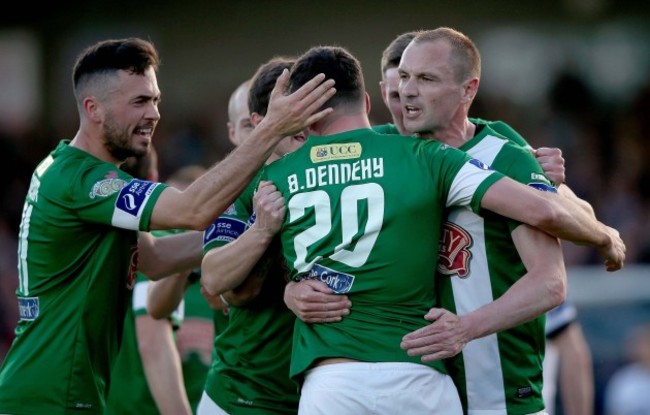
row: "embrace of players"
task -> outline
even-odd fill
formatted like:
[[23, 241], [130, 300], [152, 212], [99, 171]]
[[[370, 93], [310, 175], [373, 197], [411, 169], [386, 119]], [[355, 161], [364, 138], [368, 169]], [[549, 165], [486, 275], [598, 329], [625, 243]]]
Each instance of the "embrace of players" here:
[[[128, 157], [143, 157], [150, 151], [159, 113], [158, 53], [151, 42], [136, 38], [105, 40], [83, 50], [73, 67], [73, 90], [81, 122], [76, 136], [62, 141], [34, 170], [20, 225], [18, 302], [21, 310], [14, 341], [0, 370], [0, 414], [37, 414], [178, 413], [217, 414], [544, 414], [546, 405], [542, 394], [546, 312], [565, 302], [567, 281], [560, 240], [597, 247], [608, 272], [623, 268], [626, 248], [617, 231], [598, 221], [590, 205], [564, 185], [564, 166], [559, 149], [533, 149], [508, 123], [468, 117], [481, 77], [481, 55], [471, 39], [454, 29], [442, 28], [401, 34], [385, 49], [381, 62], [383, 99], [394, 121], [390, 125], [370, 125], [370, 102], [360, 62], [344, 47], [315, 46], [298, 56], [277, 56], [264, 63], [234, 91], [228, 109], [229, 138], [236, 147], [227, 158], [178, 187], [146, 177], [136, 177], [119, 168]], [[213, 310], [214, 330], [210, 367], [196, 373], [181, 370], [174, 346], [150, 357], [143, 352], [143, 343], [172, 344], [174, 313], [200, 278], [201, 292]], [[138, 333], [129, 350], [141, 352], [137, 375], [118, 374], [128, 336], [133, 339], [135, 305], [152, 317], [136, 318]], [[202, 395], [185, 392], [188, 376], [204, 379]], [[125, 386], [137, 376], [146, 400]], [[152, 281], [134, 294], [137, 274]]]

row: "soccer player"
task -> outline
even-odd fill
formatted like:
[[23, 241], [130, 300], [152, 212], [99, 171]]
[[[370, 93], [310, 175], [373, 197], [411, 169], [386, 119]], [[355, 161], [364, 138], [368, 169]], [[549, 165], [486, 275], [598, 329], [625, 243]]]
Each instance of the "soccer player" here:
[[[202, 264], [202, 283], [209, 296], [223, 298], [229, 305], [230, 320], [227, 329], [214, 340], [214, 356], [199, 409], [198, 415], [231, 414], [296, 414], [298, 406], [298, 390], [288, 374], [291, 351], [291, 342], [295, 316], [284, 304], [282, 294], [286, 282], [278, 241], [274, 239], [284, 217], [284, 204], [277, 197], [274, 187], [263, 184], [256, 193], [257, 180], [253, 180], [231, 207], [205, 232], [205, 254]], [[276, 57], [259, 67], [251, 81], [248, 104], [253, 125], [257, 126], [267, 114], [269, 96], [274, 84], [283, 71], [291, 68], [294, 58]], [[305, 141], [304, 134], [296, 134], [281, 141], [267, 161], [269, 163], [300, 147]]]
[[[296, 323], [290, 375], [302, 383], [300, 412], [312, 414], [343, 412], [363, 413], [377, 407], [380, 412], [459, 413], [461, 408], [456, 390], [440, 361], [425, 362], [400, 350], [399, 343], [407, 332], [424, 325], [422, 317], [435, 301], [432, 274], [437, 262], [434, 254], [440, 234], [445, 206], [469, 206], [476, 211], [481, 207], [542, 227], [545, 231], [582, 242], [597, 244], [613, 266], [620, 266], [623, 254], [612, 230], [581, 213], [571, 216], [557, 195], [543, 195], [497, 173], [478, 168], [483, 165], [459, 151], [431, 140], [423, 140], [413, 137], [388, 137], [371, 131], [367, 114], [368, 102], [358, 61], [341, 47], [316, 47], [300, 57], [292, 69], [291, 88], [298, 88], [315, 72], [323, 72], [337, 81], [337, 93], [329, 103], [335, 111], [309, 127], [310, 138], [300, 149], [265, 167], [263, 178], [273, 182], [287, 202], [288, 215], [281, 230], [283, 252], [292, 279], [315, 278], [327, 282], [329, 287], [352, 298], [355, 305], [349, 316], [336, 323], [314, 324]], [[412, 242], [404, 239], [402, 235], [417, 236]]]
[[[463, 353], [450, 360], [449, 370], [459, 389], [466, 413], [485, 411], [501, 411], [508, 414], [533, 414], [544, 410], [542, 368], [544, 353], [544, 313], [562, 302], [565, 298], [566, 278], [559, 244], [540, 231], [519, 223], [488, 215], [479, 216], [463, 209], [451, 208], [440, 247], [437, 281], [441, 308], [429, 311], [426, 318], [434, 323], [430, 326], [406, 337], [403, 347], [412, 355], [423, 355], [425, 360], [449, 357], [448, 349], [450, 345]], [[467, 114], [478, 88], [480, 76], [480, 54], [468, 36], [449, 28], [439, 28], [431, 31], [418, 32], [403, 54], [399, 68], [399, 93], [403, 103], [404, 126], [424, 138], [432, 138], [460, 149], [490, 165], [495, 169], [531, 187], [548, 188], [548, 182], [530, 153], [518, 151], [509, 138], [498, 133], [487, 124], [468, 118]], [[541, 259], [553, 251], [554, 265]]]
[[299, 92], [288, 95], [283, 93], [288, 74], [280, 77], [265, 118], [247, 140], [239, 145], [230, 155], [182, 192], [162, 184], [135, 179], [117, 168], [127, 157], [147, 154], [159, 116], [160, 95], [156, 75], [159, 59], [154, 44], [137, 38], [103, 40], [84, 50], [75, 63], [72, 80], [80, 118], [80, 128], [72, 140], [63, 140], [35, 169], [25, 201], [19, 236], [19, 287], [17, 291], [20, 314], [15, 339], [0, 369], [0, 414], [30, 413], [49, 414], [76, 411], [80, 413], [103, 413], [111, 369], [116, 357], [123, 328], [128, 290], [132, 285], [138, 268], [152, 279], [189, 269], [200, 261], [200, 241], [195, 241], [196, 232], [155, 239], [145, 231], [153, 229], [205, 229], [240, 193], [272, 151], [279, 140], [327, 114], [330, 110], [314, 112], [334, 93], [333, 83], [320, 76]]
[[[138, 273], [133, 291], [133, 299], [127, 313], [120, 351], [111, 372], [111, 381], [107, 402], [108, 415], [131, 414], [136, 410], [141, 415], [151, 414], [192, 415], [198, 404], [210, 361], [213, 329], [212, 311], [200, 293], [199, 274], [190, 270], [155, 282], [151, 281], [142, 273]], [[151, 285], [176, 282], [181, 280], [182, 288], [175, 290], [180, 293], [179, 304], [159, 318], [155, 317], [153, 312], [149, 312], [148, 301]], [[182, 190], [204, 173], [205, 169], [199, 166], [187, 166], [172, 174], [166, 184]], [[160, 235], [176, 232], [169, 230], [154, 232]], [[140, 160], [145, 164], [150, 152]], [[184, 292], [186, 301], [182, 301]]]

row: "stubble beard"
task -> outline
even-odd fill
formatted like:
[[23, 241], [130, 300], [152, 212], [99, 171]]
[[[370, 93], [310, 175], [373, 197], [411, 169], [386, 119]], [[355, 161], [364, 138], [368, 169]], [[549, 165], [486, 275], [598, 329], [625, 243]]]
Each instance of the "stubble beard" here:
[[123, 161], [130, 157], [142, 157], [147, 154], [148, 148], [142, 150], [134, 147], [131, 143], [131, 133], [128, 131], [121, 130], [114, 124], [109, 123], [105, 124], [103, 129], [104, 141], [104, 145], [108, 152], [117, 160]]

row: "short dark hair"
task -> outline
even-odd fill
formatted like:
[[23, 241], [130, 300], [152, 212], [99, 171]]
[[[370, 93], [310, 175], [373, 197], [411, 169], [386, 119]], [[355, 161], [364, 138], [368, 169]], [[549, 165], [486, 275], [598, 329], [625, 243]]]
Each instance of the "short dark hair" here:
[[248, 96], [248, 106], [250, 114], [254, 112], [263, 116], [267, 113], [270, 96], [278, 78], [282, 73], [286, 69], [290, 70], [294, 63], [296, 58], [277, 56], [260, 66], [252, 78], [250, 84]]
[[310, 49], [298, 58], [292, 69], [289, 83], [291, 92], [294, 92], [321, 72], [325, 75], [326, 79], [333, 79], [335, 82], [336, 94], [325, 103], [323, 107], [333, 107], [341, 103], [356, 102], [363, 98], [365, 91], [364, 81], [360, 62], [349, 52], [344, 48], [336, 46], [317, 46]]
[[381, 64], [381, 68], [382, 80], [387, 69], [398, 68], [403, 52], [415, 36], [417, 32], [407, 32], [400, 35], [391, 42], [382, 53]]
[[133, 74], [143, 75], [148, 68], [153, 67], [156, 71], [160, 63], [158, 53], [153, 43], [139, 38], [112, 39], [101, 41], [87, 48], [78, 56], [73, 69], [73, 86], [76, 93], [78, 86], [89, 76], [121, 70], [125, 70]]

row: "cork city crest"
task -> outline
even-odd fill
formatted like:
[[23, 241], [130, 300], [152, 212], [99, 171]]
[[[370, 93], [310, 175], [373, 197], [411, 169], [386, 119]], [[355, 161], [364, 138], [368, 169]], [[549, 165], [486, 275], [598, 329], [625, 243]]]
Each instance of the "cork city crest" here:
[[119, 178], [116, 172], [111, 172], [106, 175], [104, 179], [99, 181], [94, 184], [89, 194], [89, 198], [93, 199], [96, 197], [106, 197], [111, 195], [121, 190], [127, 183], [125, 180]]
[[472, 239], [469, 233], [459, 226], [450, 222], [445, 222], [442, 232], [442, 237], [439, 247], [439, 257], [437, 269], [441, 274], [450, 276], [457, 275], [462, 278], [467, 277], [470, 271], [469, 266], [471, 257], [471, 253], [469, 249], [472, 245]]

